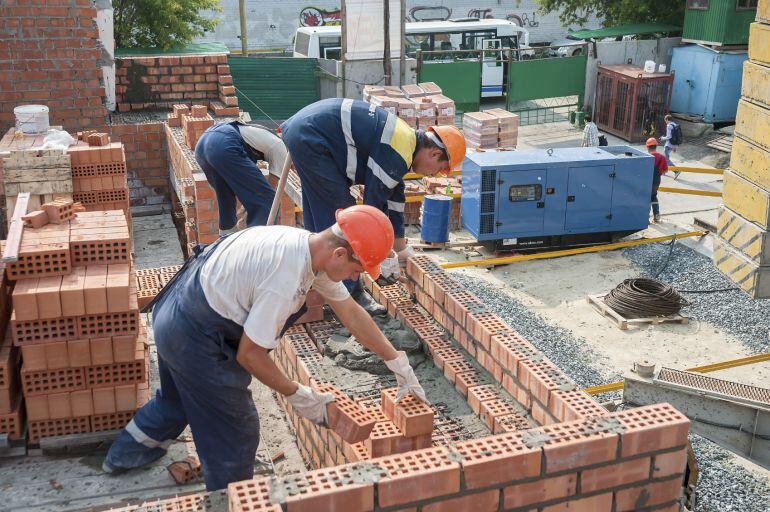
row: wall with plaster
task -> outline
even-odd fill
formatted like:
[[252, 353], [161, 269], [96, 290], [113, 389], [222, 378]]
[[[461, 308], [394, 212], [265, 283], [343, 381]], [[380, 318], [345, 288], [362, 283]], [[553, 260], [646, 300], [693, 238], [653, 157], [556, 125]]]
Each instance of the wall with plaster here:
[[[245, 0], [248, 49], [259, 51], [289, 49], [292, 45], [294, 33], [299, 26], [310, 26], [339, 24], [341, 17], [339, 0], [285, 0], [281, 2], [266, 2], [258, 0]], [[562, 27], [557, 14], [542, 15], [537, 11], [538, 5], [535, 0], [496, 0], [492, 1], [474, 0], [406, 0], [406, 21], [423, 21], [470, 17], [487, 17], [511, 20], [529, 30], [531, 42], [544, 42], [563, 38], [567, 32], [567, 28]], [[219, 13], [211, 13], [211, 17], [218, 17], [221, 21], [215, 30], [201, 37], [198, 41], [221, 41], [233, 50], [241, 50], [238, 0], [221, 0], [223, 11]], [[586, 28], [599, 28], [602, 24], [594, 19]]]

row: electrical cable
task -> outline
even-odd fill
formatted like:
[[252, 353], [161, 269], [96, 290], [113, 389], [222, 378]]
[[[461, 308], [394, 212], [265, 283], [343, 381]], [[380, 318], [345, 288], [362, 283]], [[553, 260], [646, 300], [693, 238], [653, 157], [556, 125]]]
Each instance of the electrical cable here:
[[682, 307], [691, 304], [670, 285], [654, 279], [646, 278], [633, 278], [625, 280], [605, 296], [604, 301], [608, 306], [621, 315], [628, 319], [655, 316], [669, 316], [678, 313]]
[[[670, 262], [673, 252], [674, 246], [677, 240], [678, 239], [672, 239], [669, 243], [669, 250], [665, 260], [653, 277], [657, 279], [663, 272], [667, 267]], [[716, 289], [692, 290], [677, 290], [681, 293], [689, 293], [693, 294], [704, 293], [715, 293], [738, 290], [740, 288], [736, 286], [731, 287]]]

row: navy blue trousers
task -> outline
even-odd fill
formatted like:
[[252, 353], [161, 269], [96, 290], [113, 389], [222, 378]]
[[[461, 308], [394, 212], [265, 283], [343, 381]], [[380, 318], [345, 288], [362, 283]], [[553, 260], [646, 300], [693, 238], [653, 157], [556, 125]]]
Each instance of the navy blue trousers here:
[[265, 225], [267, 220], [274, 196], [274, 191], [260, 170], [247, 154], [243, 146], [244, 142], [237, 128], [229, 124], [217, 124], [206, 130], [196, 145], [195, 156], [208, 181], [214, 189], [218, 202], [219, 230], [231, 230], [237, 223], [236, 210], [236, 197], [247, 210], [247, 226]]

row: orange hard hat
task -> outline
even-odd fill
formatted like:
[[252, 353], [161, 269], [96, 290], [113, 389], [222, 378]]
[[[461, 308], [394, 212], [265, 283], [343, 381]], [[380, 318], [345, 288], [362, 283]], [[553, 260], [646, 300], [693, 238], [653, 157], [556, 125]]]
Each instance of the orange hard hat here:
[[437, 135], [444, 147], [443, 148], [446, 152], [449, 158], [450, 170], [459, 169], [466, 155], [466, 147], [465, 138], [458, 128], [453, 125], [446, 125], [442, 126], [429, 126], [428, 131], [433, 132]]
[[380, 210], [368, 205], [356, 205], [343, 209], [336, 210], [336, 221], [345, 238], [352, 248], [355, 255], [372, 279], [377, 279], [380, 275], [380, 263], [388, 257], [392, 250], [394, 239], [394, 231], [391, 223], [387, 216]]
[[646, 140], [646, 146], [647, 148], [652, 147], [657, 147], [658, 143], [658, 142], [655, 138], [651, 137]]

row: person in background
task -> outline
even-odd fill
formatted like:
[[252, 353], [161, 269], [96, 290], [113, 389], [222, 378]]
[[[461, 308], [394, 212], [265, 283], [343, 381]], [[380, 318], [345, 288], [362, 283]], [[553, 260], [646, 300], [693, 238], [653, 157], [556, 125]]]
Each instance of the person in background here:
[[583, 132], [582, 147], [597, 147], [600, 145], [599, 140], [599, 133], [597, 125], [592, 121], [592, 116], [587, 114], [586, 113], [585, 118], [586, 124]]
[[658, 189], [661, 183], [661, 176], [668, 171], [668, 165], [665, 157], [657, 151], [657, 140], [654, 138], [648, 138], [646, 142], [646, 146], [649, 154], [653, 156], [654, 159], [653, 164], [654, 169], [653, 176], [653, 184], [651, 198], [651, 205], [653, 216], [654, 223], [660, 222], [660, 211], [658, 199], [657, 197]]
[[[667, 166], [674, 166], [675, 164], [671, 161], [670, 156], [671, 152], [677, 152], [677, 147], [681, 142], [681, 130], [678, 124], [674, 122], [671, 115], [667, 115], [663, 118], [666, 124], [666, 135], [660, 138], [660, 142], [665, 142], [664, 150]], [[679, 177], [680, 172], [675, 172], [675, 179]]]

